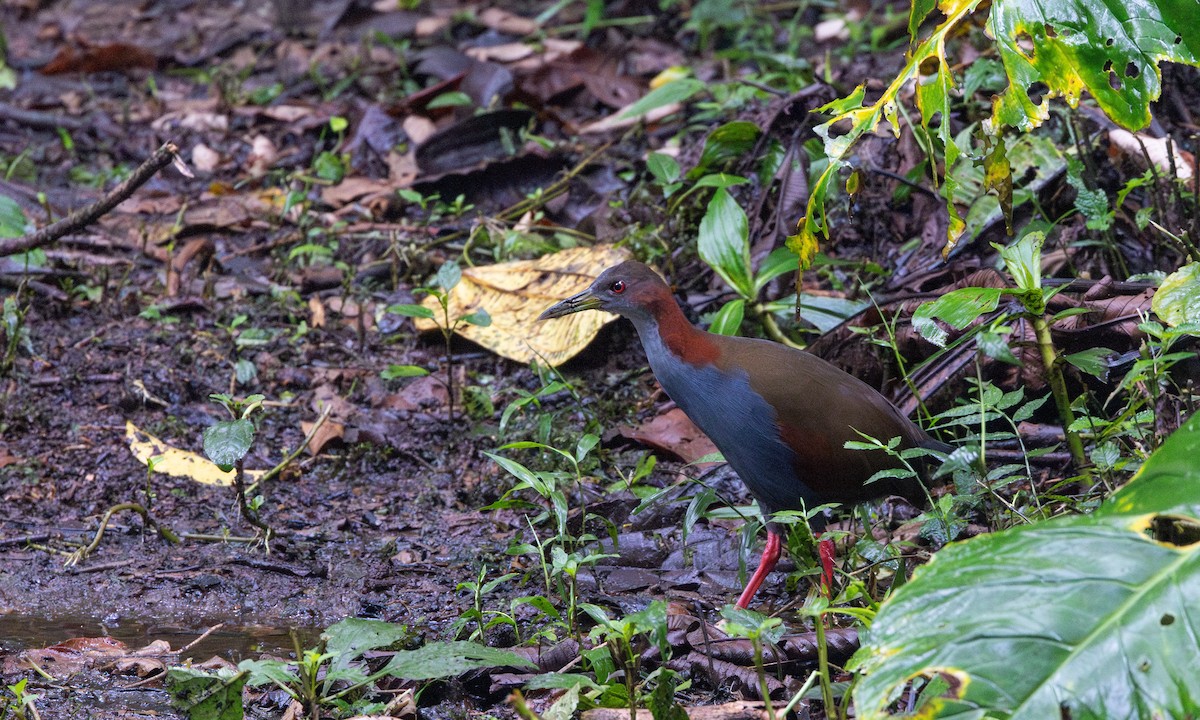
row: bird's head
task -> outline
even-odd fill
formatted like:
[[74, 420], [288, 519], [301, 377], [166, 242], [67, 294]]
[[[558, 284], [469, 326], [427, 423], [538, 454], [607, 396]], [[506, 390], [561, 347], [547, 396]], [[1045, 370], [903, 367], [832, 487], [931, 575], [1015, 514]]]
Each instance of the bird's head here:
[[645, 264], [634, 261], [627, 261], [603, 271], [589, 288], [550, 307], [539, 316], [539, 320], [557, 318], [585, 310], [598, 309], [614, 313], [637, 321], [654, 315], [656, 306], [663, 301], [674, 304], [670, 290], [665, 281], [653, 270]]

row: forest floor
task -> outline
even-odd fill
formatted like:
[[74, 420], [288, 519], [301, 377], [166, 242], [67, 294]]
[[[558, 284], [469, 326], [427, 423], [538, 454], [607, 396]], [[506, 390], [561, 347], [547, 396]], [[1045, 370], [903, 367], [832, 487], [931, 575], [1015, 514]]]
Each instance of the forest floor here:
[[[709, 82], [726, 81], [736, 28], [701, 29], [676, 14], [610, 10], [642, 21], [595, 30], [585, 45], [566, 29], [583, 21], [581, 2], [550, 18], [540, 42], [521, 46], [550, 2], [399, 10], [384, 2], [169, 3], [56, 1], [0, 3], [0, 20], [16, 87], [0, 90], [0, 188], [37, 228], [101, 197], [167, 141], [176, 144], [192, 178], [169, 166], [96, 222], [27, 255], [0, 257], [8, 339], [0, 387], [0, 674], [7, 684], [31, 677], [42, 717], [182, 717], [155, 676], [166, 665], [289, 655], [344, 617], [376, 618], [409, 626], [416, 643], [472, 635], [477, 598], [466, 584], [500, 579], [481, 606], [517, 619], [474, 636], [501, 648], [538, 633], [548, 619], [518, 599], [542, 593], [563, 613], [579, 599], [626, 615], [666, 598], [673, 616], [708, 623], [734, 598], [757, 549], [736, 513], [705, 513], [698, 477], [734, 508], [750, 500], [729, 470], [686, 464], [709, 451], [657, 388], [631, 327], [613, 323], [561, 371], [571, 385], [544, 390], [556, 377], [457, 337], [450, 347], [386, 307], [421, 301], [419, 289], [448, 259], [479, 265], [595, 242], [618, 243], [663, 267], [698, 320], [724, 298], [719, 281], [687, 246], [701, 210], [685, 205], [667, 209], [644, 174], [644, 156], [674, 142], [684, 170], [699, 162], [705, 134], [725, 120], [748, 120], [780, 139], [810, 138], [807, 112], [869, 78], [886, 80], [903, 55], [903, 23], [855, 53], [836, 27], [774, 70], [794, 78], [821, 69], [840, 91], [756, 93], [752, 83], [636, 129], [594, 126], [646, 93], [648, 80], [677, 65]], [[869, 175], [806, 290], [865, 303], [868, 289], [886, 308], [936, 296], [990, 263], [1004, 224], [988, 226], [950, 263], [940, 262], [945, 210], [929, 191], [901, 192], [922, 148], [908, 135], [871, 138], [862, 151]], [[203, 430], [230, 415], [213, 394], [266, 396], [245, 468], [265, 471], [303, 444], [313, 424], [328, 410], [323, 430], [281, 473], [257, 488], [270, 542], [241, 516], [233, 487], [148, 471], [131, 448], [148, 436], [202, 456]], [[548, 452], [497, 449], [511, 441], [538, 440], [572, 453], [586, 432], [600, 438], [565, 497], [580, 552], [617, 555], [588, 562], [568, 589], [519, 547], [537, 539], [536, 512], [506, 494], [515, 482], [486, 452], [517, 458], [530, 467], [568, 470]], [[1174, 269], [1179, 257], [1122, 235], [1105, 251], [1085, 244], [1083, 221], [1064, 221], [1056, 267], [1095, 279]], [[818, 352], [903, 400], [891, 354], [842, 326], [813, 344]], [[419, 699], [426, 717], [510, 716], [505, 682], [440, 684]], [[742, 198], [751, 216], [754, 258], [761, 258], [793, 230], [796, 207], [757, 187]], [[795, 620], [795, 604], [813, 591], [811, 560], [785, 560], [758, 597], [763, 608]], [[1136, 308], [1148, 307], [1148, 289], [1115, 293], [1129, 307], [1102, 332], [1068, 338], [1067, 352], [1105, 345], [1117, 353], [1137, 349]], [[757, 694], [749, 659], [710, 672], [687, 692], [694, 705]], [[904, 539], [914, 564], [940, 544], [904, 524], [920, 510], [886, 502], [872, 515], [876, 540]], [[182, 541], [169, 543], [133, 509], [114, 512], [94, 550], [82, 554], [110, 507], [137, 502]], [[791, 31], [821, 19], [813, 10], [766, 19], [786, 56]], [[963, 377], [944, 378], [928, 392], [936, 411], [969, 394]], [[1046, 392], [1024, 372], [991, 364], [987, 376], [1008, 389]], [[1055, 450], [1035, 462], [1033, 484], [1063, 477], [1066, 454]], [[1033, 446], [1054, 447], [1053, 417], [1041, 413], [1026, 426]], [[1060, 176], [1042, 194], [1044, 215], [1072, 205]], [[1165, 96], [1195, 102], [1195, 86], [1182, 74], [1167, 74]], [[897, 347], [914, 364], [935, 350], [903, 332]], [[564, 192], [527, 208], [520, 202], [563, 177]], [[276, 717], [288, 703], [267, 694], [250, 711]], [[785, 672], [787, 687], [803, 682], [811, 657]], [[1162, 405], [1163, 431], [1175, 426], [1184, 409]], [[958, 537], [991, 529], [980, 515], [959, 528]], [[844, 627], [836, 659], [854, 650], [853, 630]], [[424, 377], [388, 376], [391, 366], [424, 368]], [[653, 447], [658, 463], [631, 483]], [[1092, 380], [1091, 391], [1102, 398], [1113, 381]], [[1194, 120], [1166, 108], [1167, 125]], [[570, 635], [547, 630], [546, 647]], [[790, 275], [769, 288], [785, 295]]]

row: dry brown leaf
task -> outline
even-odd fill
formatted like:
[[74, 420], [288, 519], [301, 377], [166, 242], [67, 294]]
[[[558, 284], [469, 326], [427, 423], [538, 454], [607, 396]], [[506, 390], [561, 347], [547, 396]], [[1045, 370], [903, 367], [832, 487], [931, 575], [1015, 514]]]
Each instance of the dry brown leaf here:
[[[456, 332], [472, 341], [504, 357], [524, 363], [538, 358], [556, 367], [580, 352], [615, 315], [601, 312], [582, 312], [552, 321], [538, 323], [536, 319], [550, 305], [586, 289], [600, 272], [631, 257], [627, 250], [608, 245], [570, 249], [529, 261], [521, 261], [463, 269], [461, 281], [450, 292], [450, 318], [458, 318], [482, 308], [492, 317], [492, 324], [486, 328], [461, 323]], [[430, 331], [438, 327], [433, 320], [417, 318], [414, 322], [419, 331]], [[440, 318], [442, 314], [434, 298], [430, 297], [422, 302]]]
[[717, 448], [709, 439], [686, 415], [680, 408], [674, 408], [649, 420], [636, 427], [619, 427], [620, 434], [657, 449], [672, 453], [687, 463], [692, 463], [702, 458], [718, 452]]
[[536, 32], [539, 28], [535, 21], [495, 7], [484, 9], [478, 16], [479, 21], [488, 27], [503, 33], [518, 35], [528, 35]]

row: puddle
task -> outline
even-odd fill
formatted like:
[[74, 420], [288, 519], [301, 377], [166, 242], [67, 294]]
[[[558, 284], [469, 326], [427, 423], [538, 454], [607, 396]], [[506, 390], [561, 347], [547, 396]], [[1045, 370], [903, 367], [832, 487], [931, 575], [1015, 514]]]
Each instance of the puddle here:
[[[211, 625], [200, 627], [186, 627], [176, 624], [124, 619], [110, 625], [94, 618], [79, 616], [44, 617], [17, 614], [0, 615], [0, 653], [10, 653], [29, 648], [47, 647], [75, 637], [112, 637], [123, 642], [131, 649], [137, 649], [157, 640], [165, 640], [175, 652], [197, 640]], [[180, 660], [190, 658], [201, 661], [215, 655], [236, 662], [249, 658], [257, 658], [265, 653], [289, 658], [294, 656], [293, 631], [304, 648], [312, 647], [318, 641], [322, 628], [296, 628], [225, 624], [182, 654]]]

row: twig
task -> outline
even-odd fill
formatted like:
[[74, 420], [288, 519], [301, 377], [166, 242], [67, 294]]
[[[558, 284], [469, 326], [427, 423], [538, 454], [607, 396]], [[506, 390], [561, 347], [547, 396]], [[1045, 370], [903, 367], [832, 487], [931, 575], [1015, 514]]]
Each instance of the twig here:
[[224, 626], [224, 623], [219, 623], [209, 628], [202, 634], [190, 643], [176, 651], [180, 654], [188, 651], [201, 642], [214, 632], [218, 630]]
[[307, 446], [330, 416], [332, 411], [332, 406], [327, 406], [321, 413], [300, 444], [274, 467], [265, 473], [256, 481], [246, 488], [246, 493], [253, 493], [268, 480], [281, 473]]
[[0, 241], [0, 256], [11, 255], [46, 245], [68, 234], [79, 231], [110, 211], [130, 196], [166, 165], [174, 162], [181, 172], [190, 173], [177, 155], [179, 147], [169, 141], [161, 147], [123, 182], [97, 201], [29, 235]]
[[138, 503], [129, 502], [119, 504], [109, 508], [102, 517], [100, 524], [91, 543], [71, 554], [65, 563], [67, 567], [76, 565], [85, 558], [99, 546], [112, 515], [121, 510], [133, 510], [142, 516], [144, 522], [151, 527], [162, 537], [172, 544], [178, 544], [180, 540], [177, 534], [168, 528], [158, 524], [142, 505]]

